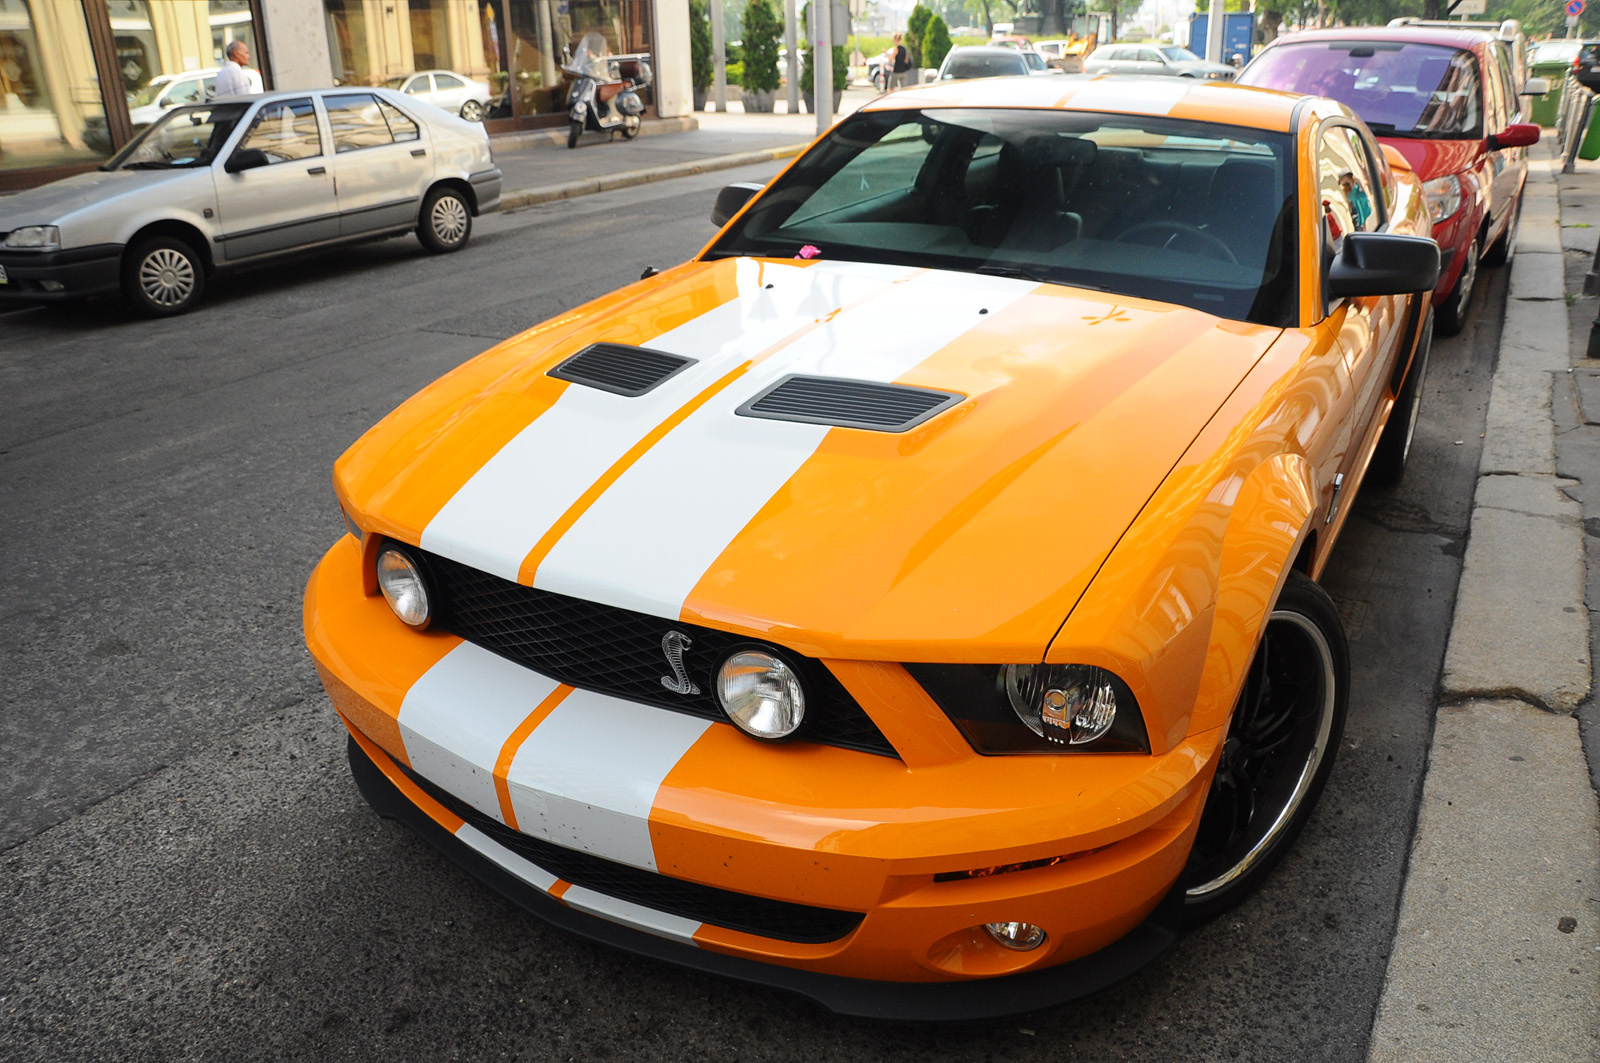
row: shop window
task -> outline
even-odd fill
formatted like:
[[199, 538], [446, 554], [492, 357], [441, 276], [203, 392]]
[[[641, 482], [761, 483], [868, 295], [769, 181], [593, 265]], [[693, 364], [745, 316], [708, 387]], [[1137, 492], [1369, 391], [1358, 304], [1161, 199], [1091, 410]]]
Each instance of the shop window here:
[[201, 102], [213, 92], [216, 72], [225, 59], [226, 49], [236, 41], [244, 44], [250, 52], [249, 66], [259, 80], [260, 55], [249, 0], [107, 0], [120, 78], [135, 131], [150, 125], [167, 109], [179, 103]]
[[112, 150], [95, 62], [81, 6], [76, 4], [52, 6], [50, 18], [34, 21], [33, 5], [24, 0], [0, 0], [0, 171], [45, 166], [93, 162], [108, 156]]

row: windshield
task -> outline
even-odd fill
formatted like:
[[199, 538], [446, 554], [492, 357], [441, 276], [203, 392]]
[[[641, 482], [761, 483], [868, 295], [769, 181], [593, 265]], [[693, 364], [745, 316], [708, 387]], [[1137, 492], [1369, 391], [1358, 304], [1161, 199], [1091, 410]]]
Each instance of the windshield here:
[[1019, 75], [1027, 72], [1020, 54], [1007, 55], [1001, 54], [951, 55], [941, 76], [942, 79], [965, 79]]
[[160, 78], [151, 82], [134, 92], [128, 94], [128, 103], [130, 108], [147, 106], [155, 102], [163, 91], [171, 84], [171, 78]]
[[1294, 163], [1288, 135], [1159, 117], [1036, 110], [964, 109], [859, 113], [845, 120], [796, 163], [709, 250], [708, 257], [747, 256], [865, 261], [1011, 276], [1181, 304], [1231, 319], [1284, 326], [1294, 312]]
[[1187, 49], [1175, 46], [1168, 46], [1161, 49], [1162, 54], [1171, 62], [1184, 62], [1199, 61], [1199, 57]]
[[1287, 44], [1266, 49], [1238, 78], [1238, 83], [1331, 97], [1349, 106], [1380, 136], [1462, 139], [1482, 137], [1482, 92], [1475, 57], [1469, 52], [1436, 45], [1381, 41]]
[[177, 108], [162, 116], [105, 165], [104, 169], [115, 170], [192, 168], [210, 165], [249, 105], [236, 103]]

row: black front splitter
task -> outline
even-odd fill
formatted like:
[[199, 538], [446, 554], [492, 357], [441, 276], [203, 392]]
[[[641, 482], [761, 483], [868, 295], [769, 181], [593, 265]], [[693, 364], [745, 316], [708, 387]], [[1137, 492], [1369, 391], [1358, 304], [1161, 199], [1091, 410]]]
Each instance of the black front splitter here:
[[796, 993], [844, 1016], [911, 1022], [975, 1022], [1023, 1014], [1089, 996], [1123, 980], [1159, 956], [1177, 938], [1183, 917], [1183, 893], [1181, 879], [1143, 923], [1109, 946], [1086, 957], [1041, 970], [1003, 977], [954, 982], [900, 983], [847, 978], [777, 966], [700, 949], [611, 922], [570, 908], [516, 877], [454, 836], [405, 796], [352, 738], [349, 742], [349, 761], [359, 790], [379, 815], [402, 822], [486, 885], [541, 919], [588, 939], [646, 957], [729, 978]]

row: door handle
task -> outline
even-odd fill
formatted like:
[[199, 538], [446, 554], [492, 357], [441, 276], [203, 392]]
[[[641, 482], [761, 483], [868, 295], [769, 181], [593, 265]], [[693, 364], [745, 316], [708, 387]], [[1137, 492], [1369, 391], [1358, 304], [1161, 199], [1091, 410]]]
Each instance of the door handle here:
[[307, 173], [311, 175], [322, 175], [326, 173], [326, 166], [316, 166], [308, 169]]
[[426, 155], [425, 149], [417, 148], [419, 149], [413, 149], [410, 154], [414, 157], [422, 157]]

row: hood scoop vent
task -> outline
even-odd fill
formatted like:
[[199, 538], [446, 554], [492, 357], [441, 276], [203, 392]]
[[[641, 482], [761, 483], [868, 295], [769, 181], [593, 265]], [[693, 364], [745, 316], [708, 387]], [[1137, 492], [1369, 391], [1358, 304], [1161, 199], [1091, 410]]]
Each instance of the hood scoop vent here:
[[597, 343], [584, 348], [549, 371], [548, 376], [627, 397], [637, 397], [645, 394], [694, 363], [695, 359], [639, 347], [613, 343]]
[[926, 421], [942, 411], [964, 400], [961, 394], [911, 386], [812, 376], [790, 375], [780, 380], [737, 409], [736, 414], [743, 416], [889, 432], [904, 432]]

